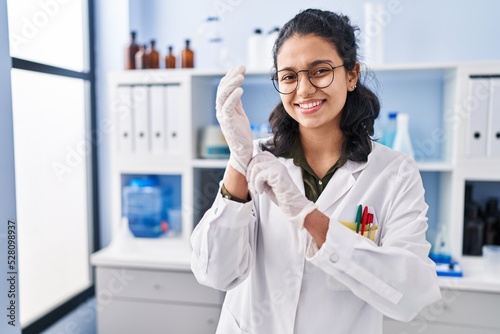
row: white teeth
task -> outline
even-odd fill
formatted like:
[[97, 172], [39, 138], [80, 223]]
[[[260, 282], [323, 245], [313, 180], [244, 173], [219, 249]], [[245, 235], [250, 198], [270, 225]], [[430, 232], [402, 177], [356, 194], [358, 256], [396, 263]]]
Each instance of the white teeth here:
[[322, 103], [320, 102], [322, 101], [317, 101], [315, 102], [299, 104], [299, 107], [305, 109], [309, 109], [314, 107]]

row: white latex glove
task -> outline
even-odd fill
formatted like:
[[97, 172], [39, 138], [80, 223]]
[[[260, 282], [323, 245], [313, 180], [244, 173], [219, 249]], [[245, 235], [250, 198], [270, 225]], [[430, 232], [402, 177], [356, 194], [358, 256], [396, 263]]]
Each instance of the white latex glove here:
[[216, 104], [216, 116], [222, 131], [230, 150], [229, 164], [239, 172], [244, 175], [253, 153], [252, 135], [249, 121], [242, 106], [241, 97], [243, 90], [240, 86], [244, 79], [245, 67], [241, 66], [232, 69], [222, 78], [217, 89]]
[[266, 151], [254, 156], [248, 166], [246, 176], [249, 186], [250, 192], [254, 194], [261, 194], [265, 192], [271, 199], [274, 203], [278, 205], [290, 221], [299, 229], [303, 229], [304, 220], [307, 215], [317, 208], [316, 204], [306, 198], [299, 190], [291, 178], [285, 165], [278, 160], [274, 155]]

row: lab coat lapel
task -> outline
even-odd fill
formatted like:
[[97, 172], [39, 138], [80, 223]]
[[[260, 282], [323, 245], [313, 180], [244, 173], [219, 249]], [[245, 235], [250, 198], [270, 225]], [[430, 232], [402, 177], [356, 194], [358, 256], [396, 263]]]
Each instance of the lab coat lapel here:
[[303, 195], [305, 192], [304, 185], [303, 181], [301, 168], [297, 166], [293, 163], [293, 159], [282, 159], [283, 162], [287, 168], [290, 175], [293, 181]]
[[325, 188], [316, 202], [320, 211], [325, 212], [349, 191], [354, 184], [356, 179], [353, 175], [364, 169], [367, 163], [358, 163], [350, 161], [347, 161], [344, 166], [338, 169], [330, 180]]

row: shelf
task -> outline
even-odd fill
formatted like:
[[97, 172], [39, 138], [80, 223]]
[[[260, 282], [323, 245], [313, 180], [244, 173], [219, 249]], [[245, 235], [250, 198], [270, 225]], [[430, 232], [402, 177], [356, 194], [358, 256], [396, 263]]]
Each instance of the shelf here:
[[440, 287], [446, 289], [470, 291], [496, 293], [500, 293], [500, 277], [493, 277], [486, 275], [484, 267], [483, 257], [464, 256], [459, 262], [463, 269], [463, 277], [451, 278], [453, 277], [439, 277], [439, 281]]
[[[427, 172], [448, 172], [453, 170], [453, 166], [449, 163], [441, 162], [417, 162], [417, 165], [420, 171]], [[227, 165], [227, 159], [195, 159], [193, 162], [193, 168], [220, 168], [224, 169]]]
[[150, 239], [119, 235], [115, 236], [111, 244], [107, 247], [91, 255], [91, 264], [95, 266], [118, 267], [126, 266], [129, 267], [149, 269], [166, 269], [173, 270], [190, 271], [191, 249], [190, 244], [183, 239], [167, 238]]
[[193, 161], [193, 167], [196, 168], [216, 168], [225, 169], [227, 165], [228, 161], [227, 159], [196, 159], [194, 160]]
[[452, 164], [444, 162], [417, 162], [418, 169], [422, 172], [450, 172], [454, 169], [453, 168]]

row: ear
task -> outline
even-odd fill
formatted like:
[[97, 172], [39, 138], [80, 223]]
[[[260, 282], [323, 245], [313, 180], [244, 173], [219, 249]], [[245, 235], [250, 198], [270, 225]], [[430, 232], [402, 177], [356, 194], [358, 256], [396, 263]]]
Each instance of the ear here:
[[359, 62], [356, 62], [354, 68], [350, 71], [347, 72], [347, 88], [349, 92], [352, 92], [356, 87], [359, 77], [360, 70], [360, 66]]

